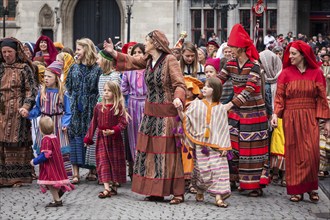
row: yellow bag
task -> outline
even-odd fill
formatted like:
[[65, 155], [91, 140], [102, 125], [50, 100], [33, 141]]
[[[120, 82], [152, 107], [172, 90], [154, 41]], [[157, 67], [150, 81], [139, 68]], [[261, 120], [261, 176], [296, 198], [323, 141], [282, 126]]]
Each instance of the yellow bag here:
[[283, 124], [282, 119], [278, 118], [278, 125], [274, 130], [272, 134], [271, 143], [271, 149], [270, 147], [271, 154], [283, 155], [284, 157], [284, 147], [285, 141], [283, 128]]

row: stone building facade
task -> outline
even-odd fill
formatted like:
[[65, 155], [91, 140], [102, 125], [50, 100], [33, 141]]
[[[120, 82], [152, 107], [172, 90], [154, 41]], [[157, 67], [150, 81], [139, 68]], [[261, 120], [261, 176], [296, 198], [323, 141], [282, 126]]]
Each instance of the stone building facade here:
[[[224, 41], [235, 23], [242, 23], [252, 36], [254, 27], [257, 19], [262, 23], [261, 33], [265, 34], [268, 29], [275, 34], [281, 33], [285, 35], [291, 30], [295, 36], [299, 31], [308, 35], [313, 24], [309, 19], [311, 0], [264, 0], [264, 4], [267, 8], [262, 17], [256, 17], [251, 8], [256, 4], [256, 0], [134, 0], [131, 9], [132, 15], [130, 29], [130, 41], [143, 42], [146, 34], [154, 29], [159, 29], [165, 32], [172, 45], [176, 42], [181, 31], [185, 31], [189, 34], [187, 40], [197, 41], [202, 32], [208, 36], [214, 31]], [[126, 42], [127, 36], [127, 0], [9, 0], [11, 13], [6, 19], [6, 36], [13, 36], [21, 40], [35, 42], [42, 33], [52, 37], [53, 41], [60, 41], [66, 46], [73, 47], [76, 39], [83, 36], [93, 38], [95, 43], [100, 43], [108, 36]], [[327, 17], [327, 7], [330, 12], [330, 3], [323, 3], [329, 1], [314, 0], [312, 4], [320, 4], [319, 8], [325, 11], [324, 16]], [[330, 21], [321, 31], [328, 31], [330, 27]], [[0, 34], [3, 35], [2, 21]], [[235, 6], [229, 9], [226, 5]]]

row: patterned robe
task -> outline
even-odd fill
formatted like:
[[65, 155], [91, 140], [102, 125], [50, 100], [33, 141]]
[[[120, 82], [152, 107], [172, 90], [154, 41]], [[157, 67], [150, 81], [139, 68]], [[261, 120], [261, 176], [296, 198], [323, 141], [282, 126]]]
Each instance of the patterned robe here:
[[237, 180], [237, 171], [241, 190], [242, 189], [251, 190], [258, 189], [269, 183], [268, 174], [268, 122], [264, 100], [262, 96], [261, 85], [260, 66], [249, 60], [240, 68], [236, 59], [228, 61], [219, 76], [223, 83], [230, 77], [232, 79], [234, 91], [234, 96], [231, 102], [235, 105], [233, 107], [229, 112], [229, 125], [231, 125], [230, 132], [234, 156], [233, 161], [233, 165], [234, 172], [232, 176], [232, 180]]
[[156, 196], [183, 195], [185, 185], [181, 154], [181, 148], [176, 147], [176, 142], [179, 141], [173, 134], [173, 128], [177, 128], [177, 122], [175, 119], [178, 114], [176, 109], [172, 103], [175, 98], [180, 98], [184, 103], [185, 97], [185, 83], [178, 63], [175, 56], [163, 53], [154, 66], [151, 65], [151, 59], [138, 58], [138, 59], [118, 53], [117, 62], [117, 66], [118, 70], [127, 70], [146, 69], [145, 76], [145, 81], [148, 89], [144, 113], [138, 135], [137, 146], [137, 151], [133, 173], [132, 191], [142, 194]]
[[[68, 127], [70, 122], [71, 117], [70, 102], [68, 95], [65, 92], [62, 103], [59, 97], [57, 88], [46, 88], [46, 99], [41, 99], [39, 92], [36, 100], [36, 104], [34, 108], [29, 112], [29, 119], [35, 119], [40, 116], [42, 117], [47, 116], [51, 117], [54, 123], [54, 134], [59, 138], [60, 142], [61, 151], [67, 174], [70, 179], [72, 176], [72, 169], [70, 159], [70, 151], [69, 140], [67, 132], [62, 130], [63, 127]], [[41, 143], [43, 136], [39, 129], [39, 125], [37, 125], [35, 129], [36, 131], [36, 140], [34, 144], [34, 149], [38, 155], [40, 152]]]
[[320, 145], [319, 119], [330, 119], [330, 112], [326, 96], [326, 84], [325, 79], [321, 70], [308, 68], [303, 74], [298, 70], [296, 66], [289, 66], [283, 70], [278, 79], [278, 83], [275, 100], [275, 108], [274, 112], [279, 118], [283, 118], [283, 124], [285, 139], [286, 178], [287, 184], [287, 193], [290, 195], [300, 194], [318, 189], [318, 173], [320, 157]]
[[[96, 158], [96, 165], [98, 176], [100, 183], [109, 183], [110, 181], [122, 183], [126, 183], [126, 174], [125, 153], [125, 149], [123, 144], [123, 140], [121, 135], [121, 131], [126, 128], [127, 122], [124, 116], [120, 116], [121, 112], [116, 117], [114, 114], [114, 110], [110, 109], [114, 106], [111, 104], [106, 105], [106, 109], [102, 109], [102, 104], [98, 103], [95, 107], [92, 122], [91, 120], [90, 126], [84, 139], [84, 142], [88, 144], [93, 144], [93, 137], [96, 130], [97, 130], [96, 151], [95, 150]], [[116, 131], [113, 135], [105, 136], [103, 135], [103, 131], [108, 129]]]
[[[70, 106], [72, 115], [68, 131], [69, 131], [70, 145], [71, 149], [70, 154], [70, 159], [72, 164], [83, 165], [85, 164], [85, 151], [84, 146], [83, 139], [88, 129], [89, 124], [93, 116], [93, 110], [97, 102], [98, 96], [98, 85], [99, 77], [102, 73], [101, 69], [95, 64], [89, 67], [82, 64], [74, 64], [70, 69], [68, 76], [66, 80], [66, 88], [69, 94], [70, 98]], [[91, 155], [94, 157], [96, 155]]]
[[[188, 146], [194, 149], [194, 153], [195, 157], [194, 162], [194, 166], [192, 182], [196, 188], [202, 191], [206, 191], [214, 195], [221, 195], [230, 194], [229, 168], [227, 158], [226, 156], [222, 157], [221, 152], [225, 150], [231, 150], [230, 138], [227, 113], [222, 104], [216, 103], [209, 103], [205, 100], [199, 100], [197, 99], [191, 102], [185, 113], [183, 124], [185, 136], [184, 139], [185, 146]], [[209, 133], [209, 137], [206, 137], [206, 133], [207, 129]]]
[[37, 94], [37, 82], [33, 72], [27, 64], [23, 63], [15, 63], [11, 65], [0, 63], [0, 185], [12, 185], [18, 182], [27, 183], [32, 183], [32, 178], [31, 173], [32, 169], [29, 163], [32, 158], [32, 147], [31, 124], [29, 119], [21, 117], [18, 111], [19, 108], [23, 107], [29, 111], [35, 103], [35, 98]]

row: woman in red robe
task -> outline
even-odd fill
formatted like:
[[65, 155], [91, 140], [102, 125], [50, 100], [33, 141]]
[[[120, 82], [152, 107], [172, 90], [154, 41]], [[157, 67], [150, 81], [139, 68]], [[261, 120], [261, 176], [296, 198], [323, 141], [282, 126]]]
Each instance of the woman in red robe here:
[[317, 63], [311, 47], [303, 41], [298, 40], [289, 44], [286, 49], [283, 59], [283, 70], [278, 79], [277, 90], [275, 100], [275, 108], [272, 120], [272, 126], [276, 127], [278, 117], [283, 119], [283, 125], [285, 137], [286, 178], [287, 182], [287, 193], [291, 196], [290, 201], [297, 202], [303, 200], [303, 194], [307, 192], [312, 202], [317, 202], [319, 197], [316, 191], [318, 188], [318, 172], [320, 156], [319, 153], [319, 119], [326, 119], [325, 132], [328, 136], [330, 128], [330, 112], [326, 97], [326, 82], [321, 69]]

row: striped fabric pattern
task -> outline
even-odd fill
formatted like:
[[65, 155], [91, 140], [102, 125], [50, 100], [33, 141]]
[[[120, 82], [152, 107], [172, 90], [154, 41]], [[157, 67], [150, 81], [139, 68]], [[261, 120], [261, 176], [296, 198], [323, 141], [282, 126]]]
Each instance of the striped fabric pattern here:
[[319, 68], [315, 69], [307, 68], [303, 74], [298, 70], [296, 66], [289, 66], [283, 70], [278, 79], [278, 83], [275, 100], [275, 113], [278, 117], [283, 118], [283, 124], [285, 139], [286, 178], [287, 184], [287, 193], [290, 195], [300, 194], [318, 189], [318, 176], [320, 157], [320, 135], [318, 119], [330, 119], [330, 111], [326, 96], [325, 79], [322, 72]]
[[[196, 144], [222, 150], [231, 150], [231, 146], [229, 134], [229, 128], [228, 124], [227, 113], [222, 104], [216, 103], [209, 103], [205, 100], [200, 100], [196, 99], [190, 103], [185, 113], [186, 117], [184, 117], [183, 124], [185, 134], [184, 143], [194, 149], [194, 144]], [[205, 137], [205, 133], [206, 129], [210, 129], [210, 137]], [[207, 124], [207, 118], [210, 117], [210, 122], [211, 123]]]
[[268, 172], [269, 165], [268, 156], [268, 122], [265, 105], [261, 91], [261, 82], [260, 69], [259, 65], [249, 60], [240, 68], [236, 59], [229, 60], [218, 76], [224, 84], [230, 77], [233, 83], [234, 95], [232, 101], [234, 105], [229, 112], [230, 137], [233, 150], [234, 157], [232, 161], [233, 171], [238, 171], [238, 173], [231, 173], [231, 180], [239, 180], [241, 189], [251, 190], [260, 188], [269, 183]]
[[221, 157], [220, 154], [221, 152], [218, 150], [211, 149], [208, 156], [202, 153], [202, 145], [195, 145], [195, 152], [196, 158], [194, 161], [194, 168], [193, 173], [192, 184], [198, 189], [202, 191], [206, 191], [212, 195], [223, 195], [231, 193], [230, 187], [229, 174], [229, 168], [228, 164], [227, 157]]

